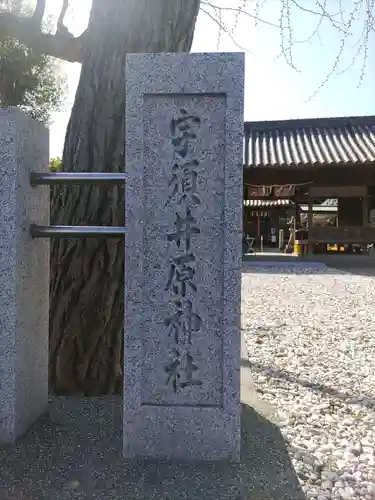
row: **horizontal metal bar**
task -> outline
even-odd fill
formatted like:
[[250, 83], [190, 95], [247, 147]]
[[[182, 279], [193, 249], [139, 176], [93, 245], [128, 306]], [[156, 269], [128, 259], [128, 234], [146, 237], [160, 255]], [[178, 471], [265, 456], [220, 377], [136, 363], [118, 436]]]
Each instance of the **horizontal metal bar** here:
[[80, 173], [74, 172], [46, 172], [46, 173], [30, 172], [30, 183], [32, 187], [40, 185], [72, 184], [100, 184], [121, 185], [125, 185], [125, 173], [85, 172]]
[[30, 233], [33, 238], [47, 237], [48, 238], [109, 238], [107, 237], [116, 238], [123, 238], [125, 234], [125, 227], [113, 226], [59, 226], [55, 225], [49, 226], [41, 226], [33, 224], [30, 227]]

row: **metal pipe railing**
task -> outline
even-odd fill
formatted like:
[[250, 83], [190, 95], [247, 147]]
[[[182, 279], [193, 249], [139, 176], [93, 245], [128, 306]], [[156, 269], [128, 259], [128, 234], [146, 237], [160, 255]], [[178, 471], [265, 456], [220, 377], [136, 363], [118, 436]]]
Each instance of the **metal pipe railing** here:
[[116, 238], [123, 238], [125, 235], [125, 227], [117, 226], [60, 226], [56, 225], [48, 226], [40, 226], [33, 223], [30, 227], [30, 233], [33, 238], [47, 237], [50, 238], [90, 238], [88, 237], [97, 238], [107, 237]]
[[[44, 173], [30, 172], [30, 183], [32, 187], [40, 185], [75, 184], [94, 184], [125, 185], [125, 173], [89, 172], [84, 172], [80, 173], [74, 172], [48, 172]], [[30, 227], [30, 233], [33, 238], [47, 237], [48, 238], [103, 238], [101, 237], [123, 238], [125, 234], [125, 227], [111, 226], [40, 226], [33, 223]]]
[[125, 173], [89, 172], [84, 172], [80, 173], [74, 172], [48, 172], [46, 173], [30, 172], [30, 183], [32, 187], [40, 185], [75, 184], [94, 184], [125, 185]]

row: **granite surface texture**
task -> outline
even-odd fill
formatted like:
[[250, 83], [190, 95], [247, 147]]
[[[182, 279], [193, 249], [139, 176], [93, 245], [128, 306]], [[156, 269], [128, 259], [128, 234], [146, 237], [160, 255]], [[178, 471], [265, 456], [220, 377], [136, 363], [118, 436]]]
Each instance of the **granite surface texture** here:
[[127, 458], [142, 457], [173, 459], [240, 459], [240, 329], [242, 206], [242, 174], [244, 55], [240, 53], [216, 53], [212, 54], [131, 54], [127, 55], [126, 112], [126, 171], [125, 202], [127, 234], [125, 239], [124, 454]]
[[0, 443], [14, 442], [45, 410], [48, 400], [48, 312], [49, 290], [49, 240], [32, 240], [29, 234], [29, 223], [49, 224], [49, 189], [43, 187], [31, 189], [29, 182], [29, 172], [33, 170], [38, 171], [49, 171], [48, 130], [15, 108], [0, 108], [0, 324]]

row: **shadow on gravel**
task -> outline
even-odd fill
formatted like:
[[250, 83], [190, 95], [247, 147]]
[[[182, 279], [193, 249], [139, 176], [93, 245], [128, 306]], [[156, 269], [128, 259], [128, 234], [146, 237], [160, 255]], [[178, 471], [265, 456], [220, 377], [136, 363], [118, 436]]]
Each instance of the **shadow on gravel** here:
[[93, 500], [97, 499], [108, 500], [202, 500], [304, 500], [304, 496], [290, 461], [283, 438], [278, 428], [245, 404], [242, 409], [242, 459], [240, 464], [232, 464], [225, 462], [197, 462], [183, 463], [152, 461], [123, 461], [121, 454], [121, 398], [110, 397], [79, 400], [66, 400], [37, 422], [27, 435], [15, 445], [0, 449], [0, 500]]
[[253, 274], [268, 274], [299, 275], [313, 274], [326, 275], [342, 275], [345, 273], [341, 270], [321, 265], [316, 266], [295, 264], [296, 265], [283, 265], [279, 262], [275, 264], [269, 263], [262, 263], [258, 265], [254, 262], [251, 266], [249, 262], [243, 263], [242, 274], [250, 273]]
[[346, 273], [347, 274], [355, 275], [359, 276], [368, 277], [374, 277], [375, 275], [375, 264], [374, 266], [368, 267], [362, 266], [364, 267], [351, 267], [337, 266], [337, 269]]
[[265, 366], [259, 363], [249, 361], [242, 359], [241, 364], [250, 368], [252, 372], [261, 373], [270, 377], [287, 381], [307, 388], [313, 392], [318, 393], [322, 393], [345, 402], [349, 399], [355, 399], [356, 404], [367, 407], [375, 407], [375, 400], [372, 396], [363, 394], [361, 395], [362, 399], [357, 401], [357, 396], [349, 391], [343, 392], [320, 383], [315, 383], [300, 377], [286, 370], [282, 370], [275, 367]]
[[242, 273], [261, 274], [276, 274], [299, 275], [313, 274], [315, 273], [334, 276], [337, 275], [347, 275], [347, 274], [366, 277], [375, 277], [375, 264], [369, 264], [355, 265], [342, 262], [335, 265], [306, 261], [305, 263], [301, 262], [292, 263], [287, 261], [254, 261], [248, 260], [243, 262]]

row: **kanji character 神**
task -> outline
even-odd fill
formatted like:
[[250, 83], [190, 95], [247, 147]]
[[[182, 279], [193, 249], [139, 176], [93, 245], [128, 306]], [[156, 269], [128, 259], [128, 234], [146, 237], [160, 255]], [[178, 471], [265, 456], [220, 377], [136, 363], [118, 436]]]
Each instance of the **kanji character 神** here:
[[192, 311], [192, 303], [189, 299], [185, 301], [176, 301], [177, 311], [171, 316], [164, 320], [165, 325], [170, 328], [170, 334], [174, 334], [174, 339], [177, 344], [181, 342], [181, 340], [188, 344], [191, 344], [192, 332], [196, 332], [200, 330], [202, 322], [201, 317]]

